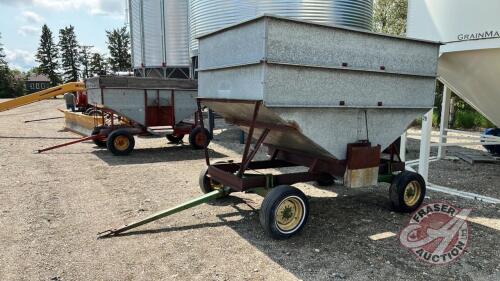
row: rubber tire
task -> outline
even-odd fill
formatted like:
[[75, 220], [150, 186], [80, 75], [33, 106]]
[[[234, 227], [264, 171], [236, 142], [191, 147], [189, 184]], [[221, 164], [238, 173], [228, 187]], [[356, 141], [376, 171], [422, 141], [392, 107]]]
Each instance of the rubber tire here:
[[[270, 237], [281, 240], [289, 238], [301, 231], [307, 222], [309, 211], [309, 205], [308, 200], [304, 193], [295, 187], [286, 185], [281, 185], [271, 189], [271, 190], [265, 197], [261, 206], [259, 217], [261, 226]], [[304, 215], [302, 221], [295, 229], [290, 232], [286, 233], [281, 232], [276, 225], [275, 218], [275, 210], [284, 199], [291, 196], [296, 196], [300, 198], [304, 204]]]
[[[403, 213], [410, 213], [416, 210], [422, 203], [425, 197], [426, 191], [426, 186], [425, 181], [421, 175], [417, 173], [408, 171], [404, 171], [395, 176], [389, 189], [389, 196], [393, 207], [395, 211]], [[413, 206], [409, 206], [405, 203], [404, 198], [404, 193], [407, 186], [411, 181], [416, 181], [420, 184], [421, 190], [420, 198], [418, 200]]]
[[[201, 190], [204, 194], [206, 194], [214, 190], [207, 175], [209, 166], [207, 166], [200, 171], [199, 180], [199, 186]], [[227, 163], [226, 161], [218, 161], [213, 164], [218, 164]], [[229, 195], [229, 192], [224, 195], [225, 196], [219, 197], [221, 198]]]
[[[204, 149], [210, 142], [210, 134], [208, 130], [204, 128], [198, 127], [197, 127], [192, 130], [191, 131], [189, 135], [189, 142], [192, 147], [192, 148], [197, 150], [200, 149]], [[196, 136], [201, 133], [204, 133], [206, 136], [206, 142], [204, 146], [201, 146], [196, 143]]]
[[[111, 132], [107, 139], [107, 148], [113, 155], [118, 156], [124, 156], [130, 154], [134, 148], [135, 144], [135, 140], [132, 134], [126, 129], [119, 129], [112, 132]], [[119, 150], [114, 147], [114, 140], [119, 136], [125, 136], [128, 138], [129, 142], [129, 146], [124, 150]]]
[[[498, 145], [483, 145], [484, 148], [491, 154], [500, 156], [500, 144]], [[500, 137], [500, 128], [489, 128], [484, 131], [483, 134], [487, 136], [493, 136]], [[483, 142], [485, 141], [480, 141]]]
[[94, 108], [90, 107], [91, 108], [87, 108], [83, 113], [85, 115], [89, 115], [90, 112], [94, 110]]
[[317, 185], [322, 187], [329, 186], [333, 185], [335, 182], [335, 178], [329, 174], [323, 173], [325, 174], [321, 174], [319, 179], [316, 181]]
[[[107, 143], [106, 140], [103, 140], [93, 139], [94, 144], [95, 144], [99, 147], [103, 148], [107, 147]], [[99, 134], [100, 130], [106, 127], [102, 126], [96, 126], [92, 131], [91, 136], [93, 136]]]
[[214, 191], [214, 190], [210, 181], [210, 180], [207, 175], [209, 166], [208, 168], [208, 166], [201, 170], [199, 177], [199, 186], [201, 190], [204, 194]]
[[184, 135], [176, 136], [177, 135], [169, 134], [171, 135], [166, 135], [166, 137], [169, 142], [177, 144], [178, 143], [182, 142], [182, 141], [184, 137]]

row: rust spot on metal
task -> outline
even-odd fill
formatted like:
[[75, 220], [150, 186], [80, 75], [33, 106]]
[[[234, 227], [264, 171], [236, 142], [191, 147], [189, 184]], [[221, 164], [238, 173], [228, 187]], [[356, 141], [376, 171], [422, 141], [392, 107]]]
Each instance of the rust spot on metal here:
[[368, 168], [379, 167], [380, 164], [381, 146], [379, 145], [372, 147], [370, 143], [366, 142], [367, 143], [356, 143], [348, 144], [347, 151], [347, 167], [350, 169], [361, 169]]

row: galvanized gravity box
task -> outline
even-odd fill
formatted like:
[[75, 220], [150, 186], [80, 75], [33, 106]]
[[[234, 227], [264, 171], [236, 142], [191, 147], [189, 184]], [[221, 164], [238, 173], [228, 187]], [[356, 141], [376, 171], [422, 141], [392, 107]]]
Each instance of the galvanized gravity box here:
[[229, 104], [219, 101], [224, 99], [262, 100], [264, 105], [259, 114], [258, 120], [263, 122], [293, 125], [298, 131], [284, 132], [272, 131], [266, 139], [266, 143], [325, 157], [345, 159], [347, 144], [367, 139], [374, 145], [381, 145], [383, 150], [400, 136], [413, 120], [433, 107], [439, 43], [383, 35], [359, 30], [316, 24], [268, 15], [263, 16], [231, 26], [201, 37], [199, 51], [199, 97], [218, 99], [203, 102], [227, 119], [251, 121], [253, 106], [235, 101]]
[[[140, 77], [109, 76], [88, 78], [85, 83], [87, 90], [89, 104], [113, 110], [118, 114], [145, 126], [155, 126], [160, 124], [148, 122], [148, 119], [155, 119], [157, 122], [162, 120], [151, 115], [159, 115], [166, 116], [165, 112], [161, 111], [163, 107], [173, 106], [175, 111], [175, 118], [176, 122], [192, 117], [197, 108], [196, 102], [197, 94], [197, 84], [196, 80], [180, 79], [146, 78]], [[161, 108], [159, 112], [155, 108]]]

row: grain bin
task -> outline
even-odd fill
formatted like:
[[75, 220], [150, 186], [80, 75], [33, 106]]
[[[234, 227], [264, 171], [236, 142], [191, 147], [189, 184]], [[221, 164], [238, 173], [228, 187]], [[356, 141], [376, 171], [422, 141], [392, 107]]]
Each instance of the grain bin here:
[[190, 56], [198, 56], [198, 42], [196, 38], [202, 35], [216, 30], [225, 26], [229, 25], [266, 13], [325, 24], [330, 24], [358, 28], [371, 31], [372, 27], [373, 0], [310, 0], [306, 1], [302, 0], [189, 0]]
[[179, 78], [187, 78], [189, 74], [190, 61], [188, 53], [188, 2], [184, 0], [129, 0], [129, 7], [130, 27], [132, 46], [132, 61], [135, 72], [140, 76], [156, 77]]

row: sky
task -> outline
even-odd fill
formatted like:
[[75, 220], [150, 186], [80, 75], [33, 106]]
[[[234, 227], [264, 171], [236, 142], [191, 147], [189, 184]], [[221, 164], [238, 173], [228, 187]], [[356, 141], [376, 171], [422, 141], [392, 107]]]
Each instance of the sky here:
[[42, 24], [47, 24], [53, 33], [55, 40], [57, 43], [60, 29], [70, 25], [74, 25], [77, 38], [80, 45], [94, 46], [94, 50], [103, 53], [107, 53], [106, 40], [106, 31], [123, 26], [126, 22], [126, 0], [0, 0], [0, 31], [1, 37], [0, 41], [3, 45], [10, 68], [26, 71], [37, 65], [35, 54], [39, 44]]

